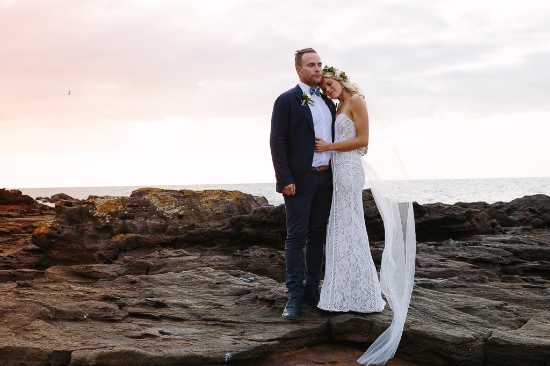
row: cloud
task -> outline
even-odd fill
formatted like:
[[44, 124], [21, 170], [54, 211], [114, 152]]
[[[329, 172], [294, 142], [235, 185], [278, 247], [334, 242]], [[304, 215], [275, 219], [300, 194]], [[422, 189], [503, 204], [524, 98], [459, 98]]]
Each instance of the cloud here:
[[[485, 123], [490, 116], [549, 112], [550, 78], [547, 66], [550, 59], [549, 4], [527, 0], [519, 4], [492, 2], [440, 0], [343, 1], [339, 3], [323, 0], [314, 3], [259, 0], [192, 2], [160, 1], [132, 1], [0, 0], [1, 45], [0, 52], [0, 126], [7, 142], [0, 146], [0, 165], [7, 166], [6, 159], [29, 154], [45, 154], [54, 163], [64, 151], [82, 151], [92, 162], [94, 150], [122, 156], [135, 156], [141, 149], [130, 141], [154, 135], [162, 140], [162, 128], [172, 131], [164, 146], [185, 142], [186, 148], [208, 157], [198, 167], [215, 162], [208, 143], [215, 140], [217, 149], [247, 161], [242, 151], [258, 151], [263, 166], [270, 166], [267, 138], [273, 101], [282, 92], [294, 86], [297, 80], [293, 64], [293, 51], [305, 47], [315, 47], [325, 63], [344, 69], [366, 92], [370, 108], [379, 111], [389, 123], [410, 124], [423, 120], [470, 119]], [[161, 159], [163, 150], [159, 147], [145, 150], [154, 159]], [[459, 128], [450, 122], [445, 125], [451, 132]], [[265, 171], [261, 177], [273, 177]], [[18, 165], [10, 162], [10, 170]]]

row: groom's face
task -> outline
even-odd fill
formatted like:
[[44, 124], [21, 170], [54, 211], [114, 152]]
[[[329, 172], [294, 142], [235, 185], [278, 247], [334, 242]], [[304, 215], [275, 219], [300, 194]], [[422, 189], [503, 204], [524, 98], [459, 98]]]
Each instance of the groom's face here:
[[317, 53], [306, 53], [302, 55], [302, 62], [301, 66], [295, 67], [301, 81], [306, 84], [313, 87], [317, 87], [321, 81], [322, 77], [322, 63], [320, 58]]

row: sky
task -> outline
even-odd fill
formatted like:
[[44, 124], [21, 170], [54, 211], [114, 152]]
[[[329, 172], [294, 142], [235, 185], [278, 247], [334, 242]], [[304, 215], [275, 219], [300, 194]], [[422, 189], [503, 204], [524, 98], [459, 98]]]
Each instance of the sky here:
[[[365, 91], [371, 119], [383, 121], [411, 179], [434, 179], [550, 177], [550, 2], [537, 0], [512, 1], [470, 0], [375, 0], [298, 2], [289, 0], [182, 1], [154, 0], [0, 0], [0, 187], [17, 188], [211, 184], [232, 183], [267, 183], [275, 181], [269, 147], [270, 120], [274, 99], [298, 83], [294, 65], [294, 50], [315, 47], [325, 64], [340, 68]], [[371, 145], [375, 145], [376, 136], [371, 133]]]

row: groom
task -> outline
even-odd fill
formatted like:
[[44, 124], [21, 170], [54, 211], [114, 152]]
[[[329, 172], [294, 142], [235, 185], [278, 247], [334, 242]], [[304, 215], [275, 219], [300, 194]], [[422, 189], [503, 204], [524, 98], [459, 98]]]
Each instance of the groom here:
[[275, 102], [272, 114], [270, 142], [271, 152], [276, 178], [276, 190], [282, 193], [285, 201], [287, 234], [285, 244], [286, 284], [288, 291], [288, 301], [281, 317], [287, 319], [295, 319], [299, 317], [299, 308], [303, 300], [315, 307], [319, 301], [319, 287], [321, 275], [323, 254], [323, 245], [332, 198], [332, 173], [330, 165], [331, 152], [314, 153], [315, 137], [320, 137], [327, 141], [333, 141], [335, 107], [331, 100], [320, 93], [319, 85], [322, 77], [322, 62], [315, 50], [311, 48], [295, 51], [295, 67], [300, 81], [297, 86], [280, 95]]

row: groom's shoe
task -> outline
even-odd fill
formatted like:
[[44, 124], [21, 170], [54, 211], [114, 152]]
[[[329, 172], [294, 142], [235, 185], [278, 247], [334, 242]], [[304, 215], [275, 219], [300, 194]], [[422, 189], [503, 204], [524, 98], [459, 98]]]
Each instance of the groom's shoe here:
[[320, 293], [317, 289], [316, 291], [307, 291], [305, 292], [303, 300], [308, 304], [312, 306], [317, 307], [318, 304], [320, 300]]
[[293, 320], [298, 318], [299, 316], [299, 308], [301, 304], [302, 300], [302, 296], [289, 296], [289, 298], [284, 310], [281, 316], [285, 319]]

